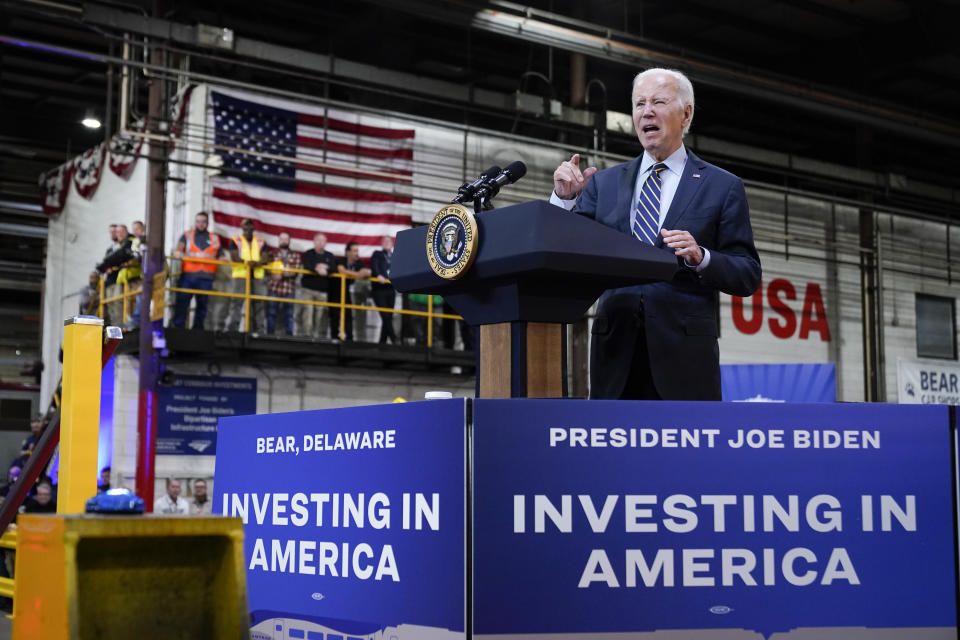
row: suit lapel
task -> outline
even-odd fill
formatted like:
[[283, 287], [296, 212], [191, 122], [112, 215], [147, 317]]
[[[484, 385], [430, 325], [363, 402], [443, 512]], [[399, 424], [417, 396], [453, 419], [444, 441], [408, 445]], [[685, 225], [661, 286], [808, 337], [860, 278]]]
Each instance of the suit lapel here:
[[[688, 150], [688, 156], [675, 194], [663, 223], [662, 228], [673, 230], [678, 228], [678, 224], [701, 185], [707, 179], [707, 175], [701, 176], [706, 163], [700, 159]], [[658, 236], [657, 246], [662, 247], [663, 243], [662, 236]]]
[[619, 182], [616, 209], [618, 213], [617, 218], [618, 227], [622, 232], [632, 236], [631, 226], [632, 214], [635, 205], [632, 201], [636, 183], [637, 176], [642, 159], [642, 154], [625, 165]]

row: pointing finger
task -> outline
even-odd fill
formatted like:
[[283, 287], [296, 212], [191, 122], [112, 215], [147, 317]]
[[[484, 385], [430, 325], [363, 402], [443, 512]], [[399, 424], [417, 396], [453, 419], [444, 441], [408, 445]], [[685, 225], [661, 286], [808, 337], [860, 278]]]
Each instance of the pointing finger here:
[[577, 165], [572, 165], [572, 175], [574, 180], [579, 183], [583, 182], [584, 178], [582, 173]]

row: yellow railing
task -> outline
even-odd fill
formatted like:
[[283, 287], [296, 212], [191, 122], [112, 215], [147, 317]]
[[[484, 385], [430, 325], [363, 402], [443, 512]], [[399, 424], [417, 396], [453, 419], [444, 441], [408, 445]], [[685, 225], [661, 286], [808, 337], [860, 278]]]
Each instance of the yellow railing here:
[[[16, 551], [17, 533], [15, 529], [10, 529], [0, 537], [0, 547]], [[14, 579], [10, 578], [0, 577], [0, 596], [9, 598], [13, 598], [14, 592]]]
[[[193, 262], [235, 267], [239, 266], [246, 267], [244, 293], [209, 290], [201, 290], [167, 286], [166, 291], [224, 298], [240, 298], [244, 300], [244, 332], [250, 332], [251, 301], [272, 301], [297, 305], [317, 306], [336, 309], [339, 315], [339, 338], [344, 340], [346, 331], [345, 323], [346, 311], [350, 310], [386, 312], [403, 316], [423, 317], [427, 318], [426, 341], [428, 348], [433, 346], [433, 319], [461, 320], [460, 315], [433, 312], [433, 296], [427, 296], [427, 311], [359, 305], [346, 302], [347, 281], [365, 279], [375, 283], [382, 283], [377, 277], [363, 278], [347, 274], [331, 273], [327, 277], [339, 279], [340, 296], [337, 302], [327, 302], [251, 294], [252, 272], [254, 268], [263, 268], [266, 272], [311, 275], [318, 274], [304, 269], [277, 268], [265, 265], [254, 265], [209, 258], [188, 258]], [[104, 296], [104, 279], [100, 278], [99, 288], [98, 316], [103, 317], [105, 306], [112, 302], [123, 300], [123, 324], [127, 322], [129, 310], [134, 302], [130, 300], [140, 294], [140, 288], [131, 289], [125, 281], [122, 294], [108, 298]], [[180, 257], [168, 256], [167, 261], [172, 262], [183, 261]], [[389, 284], [390, 280], [384, 279], [383, 283]]]
[[104, 307], [113, 302], [122, 301], [122, 325], [126, 325], [129, 315], [133, 311], [132, 307], [135, 303], [135, 299], [141, 292], [141, 287], [139, 286], [135, 289], [130, 288], [129, 282], [122, 283], [122, 291], [120, 295], [109, 297], [105, 297], [105, 279], [102, 275], [99, 280], [98, 289], [98, 302], [96, 315], [102, 318], [104, 317]]

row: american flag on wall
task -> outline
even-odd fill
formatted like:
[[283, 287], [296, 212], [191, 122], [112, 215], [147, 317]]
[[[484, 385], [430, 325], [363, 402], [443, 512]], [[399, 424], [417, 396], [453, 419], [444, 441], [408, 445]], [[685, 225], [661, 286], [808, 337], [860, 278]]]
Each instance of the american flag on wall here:
[[212, 123], [214, 148], [221, 161], [221, 175], [210, 180], [211, 206], [216, 232], [226, 238], [238, 235], [243, 218], [256, 219], [256, 233], [275, 248], [279, 232], [290, 232], [292, 248], [301, 252], [313, 247], [313, 236], [320, 231], [328, 238], [327, 250], [341, 257], [348, 241], [358, 242], [361, 257], [367, 257], [381, 245], [381, 238], [411, 226], [414, 129], [394, 127], [385, 118], [230, 91], [210, 90], [208, 113]]

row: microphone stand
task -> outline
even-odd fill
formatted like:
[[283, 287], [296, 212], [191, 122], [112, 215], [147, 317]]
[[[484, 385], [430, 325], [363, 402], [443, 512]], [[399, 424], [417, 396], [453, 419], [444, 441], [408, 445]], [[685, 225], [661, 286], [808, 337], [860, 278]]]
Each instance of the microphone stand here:
[[492, 203], [492, 199], [495, 194], [491, 193], [492, 194], [484, 194], [474, 199], [474, 210], [475, 214], [479, 214], [482, 211], [487, 211], [495, 209]]
[[474, 200], [474, 211], [478, 214], [482, 211], [487, 211], [495, 209], [492, 203], [493, 198], [499, 193], [501, 186], [493, 180], [490, 180], [478, 190], [477, 194]]

